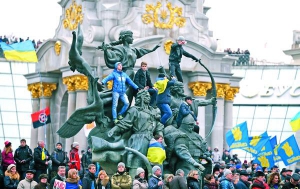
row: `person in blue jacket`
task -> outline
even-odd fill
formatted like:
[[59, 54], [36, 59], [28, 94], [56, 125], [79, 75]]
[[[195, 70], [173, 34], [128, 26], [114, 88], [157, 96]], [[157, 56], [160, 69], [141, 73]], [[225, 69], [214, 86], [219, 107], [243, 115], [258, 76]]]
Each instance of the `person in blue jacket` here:
[[194, 119], [198, 126], [197, 118], [194, 114], [194, 113], [195, 112], [191, 111], [190, 106], [192, 103], [192, 98], [190, 96], [186, 96], [188, 97], [185, 97], [185, 101], [181, 103], [179, 110], [176, 120], [178, 128], [180, 127], [181, 123], [183, 118], [189, 114], [191, 114], [192, 115]]
[[[115, 69], [112, 73], [102, 80], [103, 85], [107, 83], [108, 81], [113, 80], [113, 90], [112, 88], [113, 94], [112, 116], [114, 123], [115, 123], [119, 122], [117, 121], [123, 118], [123, 115], [126, 111], [129, 106], [129, 102], [128, 98], [126, 94], [126, 83], [127, 83], [133, 87], [134, 89], [138, 90], [138, 86], [132, 81], [126, 73], [122, 71], [122, 63], [118, 61], [115, 65]], [[118, 114], [118, 120], [117, 117], [117, 108], [119, 97], [124, 104], [121, 110]]]

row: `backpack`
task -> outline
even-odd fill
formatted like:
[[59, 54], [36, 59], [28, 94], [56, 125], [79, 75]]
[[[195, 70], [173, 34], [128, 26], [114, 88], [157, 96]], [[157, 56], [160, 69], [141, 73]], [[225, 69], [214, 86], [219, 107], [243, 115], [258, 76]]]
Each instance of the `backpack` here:
[[75, 156], [76, 154], [75, 153], [71, 151], [70, 153], [69, 164], [68, 162], [69, 166], [69, 169], [74, 169], [78, 170], [77, 166], [76, 165], [77, 160], [76, 160]]

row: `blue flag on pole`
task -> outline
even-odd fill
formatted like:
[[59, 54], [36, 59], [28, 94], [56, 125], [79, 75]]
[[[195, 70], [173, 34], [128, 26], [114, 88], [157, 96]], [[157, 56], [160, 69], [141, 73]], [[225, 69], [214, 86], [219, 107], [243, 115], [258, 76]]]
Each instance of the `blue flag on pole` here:
[[230, 149], [240, 149], [244, 148], [248, 146], [248, 135], [247, 122], [243, 122], [234, 127], [226, 133], [226, 141], [229, 146]]
[[286, 166], [297, 162], [300, 161], [300, 155], [299, 148], [294, 135], [291, 135], [291, 136], [281, 143], [278, 148], [278, 154], [281, 158], [285, 165]]
[[244, 150], [250, 153], [254, 156], [257, 156], [263, 147], [266, 143], [268, 140], [269, 142], [269, 137], [267, 133], [268, 132], [265, 132], [258, 136], [255, 136], [249, 137], [249, 142], [248, 147], [244, 148]]
[[277, 136], [275, 136], [270, 139], [270, 143], [272, 147], [273, 150], [274, 160], [275, 163], [281, 161], [281, 157], [279, 156], [277, 151], [279, 146], [277, 143]]
[[275, 162], [274, 161], [273, 149], [270, 141], [268, 138], [268, 140], [263, 147], [257, 156], [257, 157], [254, 161], [254, 162], [259, 163], [262, 167], [266, 167], [270, 168], [274, 166]]

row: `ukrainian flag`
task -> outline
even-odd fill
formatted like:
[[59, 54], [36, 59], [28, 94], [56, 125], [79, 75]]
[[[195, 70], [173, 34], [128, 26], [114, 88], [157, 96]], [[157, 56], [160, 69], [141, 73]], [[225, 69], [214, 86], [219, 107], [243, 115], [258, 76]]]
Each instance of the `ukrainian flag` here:
[[292, 128], [292, 131], [295, 132], [299, 130], [300, 128], [300, 112], [299, 112], [290, 120], [290, 124]]
[[3, 42], [0, 42], [0, 45], [3, 50], [5, 58], [8, 60], [20, 61], [25, 62], [38, 62], [37, 56], [33, 45], [32, 41], [28, 40], [26, 41], [9, 45]]
[[151, 139], [151, 140], [149, 144], [148, 152], [147, 153], [147, 157], [150, 162], [154, 164], [157, 164], [162, 165], [164, 160], [166, 159], [166, 154], [164, 146], [160, 143], [155, 140], [156, 139]]

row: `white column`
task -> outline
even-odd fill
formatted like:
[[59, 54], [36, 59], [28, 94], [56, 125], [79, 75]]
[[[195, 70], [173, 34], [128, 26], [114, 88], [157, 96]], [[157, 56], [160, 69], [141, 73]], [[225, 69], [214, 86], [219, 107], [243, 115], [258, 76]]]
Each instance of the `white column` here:
[[227, 132], [232, 129], [233, 125], [232, 120], [233, 102], [234, 101], [229, 100], [225, 100], [224, 107], [224, 134], [223, 138], [224, 136], [224, 141], [223, 148], [228, 149], [229, 149], [228, 144], [226, 142], [226, 137], [225, 137]]
[[[198, 127], [199, 126], [200, 127], [199, 134], [201, 137], [205, 138], [205, 124], [206, 126], [205, 118], [205, 106], [199, 106], [198, 109], [197, 120], [199, 123]], [[199, 100], [202, 101], [200, 100], [205, 100], [205, 97], [201, 96], [195, 96], [195, 99]]]
[[224, 126], [223, 128], [224, 120], [224, 98], [217, 98], [217, 109], [218, 107], [216, 119], [213, 131], [211, 135], [211, 148], [213, 149], [216, 147], [218, 147], [220, 151], [224, 150], [222, 149], [224, 141]]
[[[34, 129], [32, 126], [31, 131], [30, 147], [32, 149], [33, 149], [37, 146], [38, 138], [38, 129]], [[32, 98], [32, 111], [33, 113], [39, 111], [39, 104], [40, 102], [39, 98]]]
[[[74, 91], [68, 91], [68, 104], [67, 119], [72, 115], [76, 108], [76, 92]], [[71, 146], [74, 141], [74, 137], [70, 137], [72, 138], [67, 138], [64, 145], [64, 148], [66, 152], [69, 152], [71, 148]]]
[[[76, 109], [84, 107], [88, 106], [87, 105], [87, 91], [85, 90], [77, 90], [76, 93]], [[87, 148], [87, 138], [84, 133], [84, 128], [82, 128], [74, 137], [74, 141], [79, 142], [80, 146], [80, 149], [82, 149], [86, 150]]]

